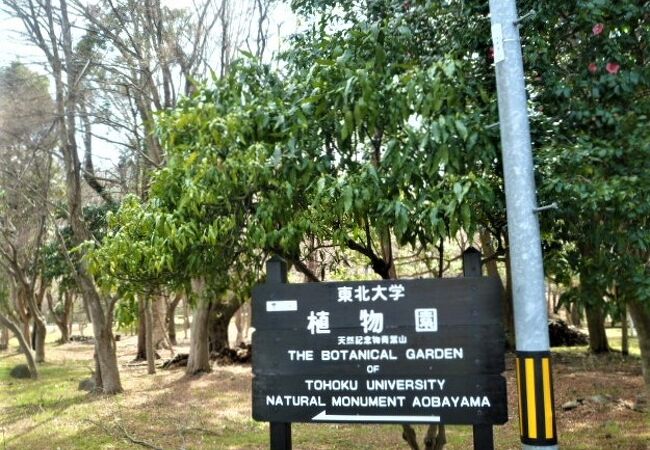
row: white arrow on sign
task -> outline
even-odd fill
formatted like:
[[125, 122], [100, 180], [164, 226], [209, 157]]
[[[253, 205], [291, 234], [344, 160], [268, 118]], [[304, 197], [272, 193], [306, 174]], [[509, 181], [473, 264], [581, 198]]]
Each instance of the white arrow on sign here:
[[357, 415], [335, 415], [337, 414], [330, 415], [324, 410], [311, 419], [315, 421], [332, 421], [355, 422], [396, 422], [419, 423], [436, 423], [441, 421], [440, 416], [406, 416], [402, 415], [396, 416]]

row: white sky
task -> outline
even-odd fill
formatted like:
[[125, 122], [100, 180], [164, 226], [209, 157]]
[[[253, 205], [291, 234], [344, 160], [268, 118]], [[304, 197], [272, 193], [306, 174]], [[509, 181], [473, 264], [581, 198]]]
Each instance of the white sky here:
[[[26, 65], [32, 70], [45, 74], [43, 54], [39, 49], [26, 42], [22, 35], [23, 26], [21, 21], [7, 15], [4, 11], [0, 11], [0, 43], [2, 47], [0, 51], [0, 67], [4, 67], [15, 61], [19, 61]], [[291, 11], [287, 0], [276, 5], [271, 16], [269, 30], [269, 38], [267, 46], [269, 53], [274, 52], [282, 45], [286, 38], [298, 28], [298, 21]], [[93, 146], [94, 162], [97, 168], [110, 169], [119, 158], [119, 147], [94, 138]], [[184, 8], [192, 5], [192, 0], [162, 0], [163, 5], [178, 8]], [[108, 136], [114, 140], [120, 141], [119, 136]], [[103, 130], [98, 131], [96, 126], [94, 133], [103, 132]], [[112, 130], [106, 130], [107, 134]], [[235, 4], [239, 3], [235, 0]]]

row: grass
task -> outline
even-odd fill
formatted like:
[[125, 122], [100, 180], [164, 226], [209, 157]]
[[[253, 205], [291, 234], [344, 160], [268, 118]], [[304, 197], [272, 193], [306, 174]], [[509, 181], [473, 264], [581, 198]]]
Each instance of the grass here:
[[[129, 437], [166, 449], [268, 449], [268, 424], [252, 421], [250, 414], [250, 368], [246, 366], [215, 367], [213, 373], [197, 378], [186, 378], [181, 370], [160, 371], [154, 376], [146, 375], [146, 366], [133, 366], [129, 364], [135, 353], [135, 337], [125, 337], [118, 344], [118, 354], [125, 393], [113, 397], [90, 395], [76, 389], [80, 380], [87, 377], [92, 363], [92, 345], [74, 343], [61, 346], [50, 342], [56, 337], [50, 337], [46, 352], [47, 363], [40, 366], [40, 378], [36, 380], [17, 380], [9, 377], [10, 368], [25, 361], [19, 353], [0, 353], [0, 450], [139, 449], [145, 448], [130, 441]], [[554, 374], [559, 436], [562, 449], [648, 449], [650, 442], [650, 416], [630, 410], [624, 406], [643, 390], [638, 357], [615, 354], [603, 357], [588, 356], [581, 348], [575, 349], [554, 349]], [[371, 425], [292, 424], [294, 449], [318, 450], [341, 449], [406, 449], [401, 436], [401, 427], [394, 425]], [[495, 428], [496, 449], [520, 449], [511, 354], [506, 375], [509, 392], [509, 423]], [[447, 432], [449, 450], [464, 450], [472, 447], [471, 426], [449, 426]], [[564, 412], [558, 405], [577, 398], [587, 399], [578, 409]], [[606, 406], [587, 401], [593, 395], [610, 395], [614, 401]], [[421, 438], [426, 428], [419, 426], [417, 435]]]

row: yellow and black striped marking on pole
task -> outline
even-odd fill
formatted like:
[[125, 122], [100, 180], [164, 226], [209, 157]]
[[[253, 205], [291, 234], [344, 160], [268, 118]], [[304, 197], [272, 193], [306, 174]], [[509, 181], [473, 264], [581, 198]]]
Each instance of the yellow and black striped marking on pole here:
[[557, 444], [557, 435], [555, 417], [550, 352], [530, 352], [518, 351], [516, 358], [516, 368], [518, 395], [520, 431], [521, 443], [538, 446], [553, 445]]

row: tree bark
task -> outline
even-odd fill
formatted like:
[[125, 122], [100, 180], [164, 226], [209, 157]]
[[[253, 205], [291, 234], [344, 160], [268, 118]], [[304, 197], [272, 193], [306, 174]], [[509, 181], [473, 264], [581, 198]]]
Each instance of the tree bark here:
[[188, 337], [187, 333], [190, 328], [189, 311], [189, 303], [187, 298], [186, 297], [183, 301], [183, 325], [184, 337], [185, 341]]
[[177, 294], [172, 301], [169, 302], [166, 309], [166, 320], [165, 320], [167, 328], [168, 338], [172, 345], [177, 345], [176, 333], [175, 312], [178, 305], [182, 297], [180, 294]]
[[598, 305], [586, 305], [586, 313], [589, 337], [589, 348], [591, 352], [596, 354], [601, 353], [606, 353], [610, 351], [606, 334], [604, 320], [605, 322], [605, 315], [602, 306]]
[[34, 324], [35, 358], [37, 363], [41, 363], [45, 362], [45, 342], [47, 330], [45, 323], [42, 321], [37, 320], [36, 315], [34, 318]]
[[209, 346], [211, 354], [218, 354], [229, 347], [228, 330], [231, 319], [239, 308], [240, 303], [232, 292], [227, 292], [223, 301], [214, 302], [211, 307], [209, 322]]
[[151, 298], [152, 316], [152, 339], [153, 345], [156, 350], [170, 347], [167, 343], [167, 330], [165, 325], [166, 321], [166, 301], [164, 295], [157, 295]]
[[209, 318], [211, 306], [211, 302], [207, 297], [205, 283], [204, 279], [192, 279], [191, 283], [193, 292], [197, 295], [198, 299], [193, 314], [190, 336], [190, 350], [186, 372], [187, 375], [196, 375], [202, 373], [208, 373], [211, 371], [209, 347]]
[[628, 324], [627, 309], [627, 305], [623, 304], [622, 309], [622, 313], [621, 332], [622, 336], [621, 343], [621, 348], [622, 354], [626, 356], [629, 355], [629, 347]]
[[574, 302], [572, 302], [570, 308], [570, 314], [571, 322], [573, 326], [580, 327], [581, 325], [581, 317], [580, 308], [578, 304]]
[[628, 300], [627, 304], [627, 308], [637, 331], [638, 338], [641, 355], [642, 371], [647, 395], [650, 396], [650, 308], [647, 303], [637, 300]]
[[71, 316], [73, 304], [73, 295], [67, 291], [59, 294], [59, 304], [61, 300], [63, 296], [63, 310], [61, 314], [58, 314], [55, 309], [51, 292], [47, 291], [46, 296], [49, 310], [55, 322], [61, 333], [61, 337], [58, 342], [62, 344], [67, 343], [69, 340], [71, 325]]
[[6, 351], [8, 348], [9, 335], [9, 331], [7, 327], [0, 325], [0, 351]]
[[208, 332], [210, 305], [208, 301], [204, 299], [200, 299], [194, 310], [191, 326], [190, 337], [190, 350], [186, 374], [190, 375], [194, 375], [202, 373], [208, 373], [211, 371], [209, 347]]
[[249, 332], [250, 326], [250, 302], [244, 302], [235, 314], [235, 318], [237, 331], [236, 345], [246, 342]]
[[[514, 321], [514, 314], [512, 300], [510, 278], [510, 266], [509, 255], [506, 253], [506, 283], [502, 281], [500, 291], [501, 295], [502, 317], [507, 346], [510, 350], [515, 348]], [[480, 239], [484, 257], [488, 259], [485, 264], [487, 276], [501, 279], [497, 264], [496, 253], [493, 243], [492, 236], [486, 231], [480, 232]]]
[[0, 324], [12, 331], [19, 343], [20, 348], [26, 358], [29, 372], [32, 379], [38, 379], [38, 372], [35, 360], [27, 341], [20, 329], [21, 328], [11, 320], [1, 314], [0, 315]]
[[155, 363], [155, 357], [156, 359], [153, 337], [153, 320], [152, 299], [150, 295], [148, 295], [140, 301], [145, 303], [146, 334], [146, 354], [148, 370], [148, 374], [156, 374]]
[[[165, 342], [165, 334], [166, 332], [164, 324], [165, 316], [165, 302], [164, 297], [157, 295], [151, 298], [152, 308], [152, 327], [151, 338], [153, 343], [154, 351], [167, 346]], [[148, 324], [146, 313], [146, 301], [140, 301], [138, 307], [138, 336], [136, 361], [143, 361], [147, 360], [147, 338], [150, 334], [147, 328]]]
[[146, 352], [147, 345], [146, 319], [146, 304], [142, 301], [138, 301], [138, 328], [137, 351], [135, 361], [146, 361], [147, 357]]

